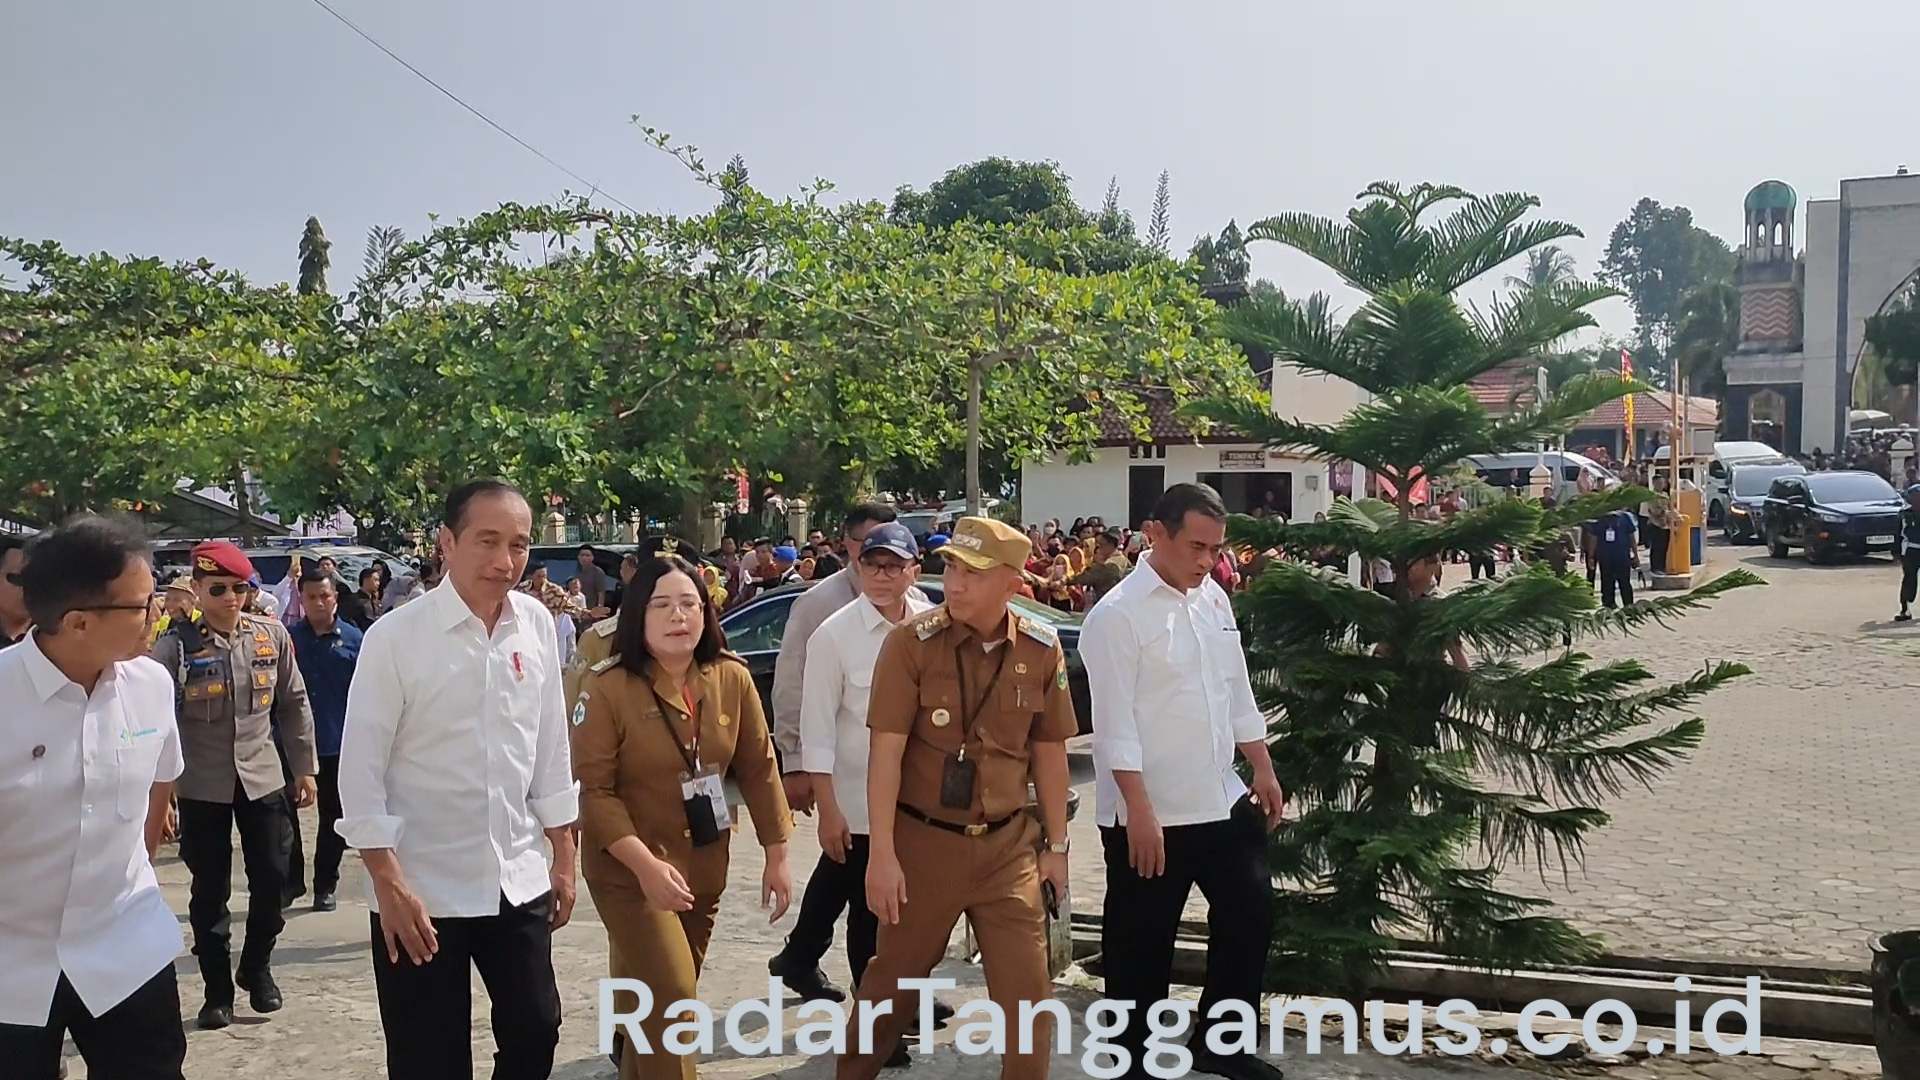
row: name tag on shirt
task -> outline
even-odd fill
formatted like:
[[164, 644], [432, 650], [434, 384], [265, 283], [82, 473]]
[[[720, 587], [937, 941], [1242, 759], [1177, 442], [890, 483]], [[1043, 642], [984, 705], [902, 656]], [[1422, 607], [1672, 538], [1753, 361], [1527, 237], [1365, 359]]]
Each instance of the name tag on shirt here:
[[1616, 531], [1613, 529], [1606, 529], [1604, 535], [1604, 541], [1609, 543], [1616, 542]]
[[718, 830], [725, 831], [731, 827], [730, 812], [727, 802], [722, 777], [710, 768], [702, 770], [698, 775], [683, 780], [681, 785], [683, 802], [690, 801], [696, 798], [705, 798], [711, 804], [714, 824]]

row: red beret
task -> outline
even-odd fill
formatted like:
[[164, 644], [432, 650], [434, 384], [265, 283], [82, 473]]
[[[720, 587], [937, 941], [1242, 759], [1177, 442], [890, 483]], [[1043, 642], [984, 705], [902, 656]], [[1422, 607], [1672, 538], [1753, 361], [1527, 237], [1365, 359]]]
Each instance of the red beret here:
[[209, 541], [195, 547], [192, 551], [193, 567], [197, 573], [211, 575], [227, 575], [245, 580], [251, 578], [256, 572], [246, 555], [234, 544], [224, 541]]

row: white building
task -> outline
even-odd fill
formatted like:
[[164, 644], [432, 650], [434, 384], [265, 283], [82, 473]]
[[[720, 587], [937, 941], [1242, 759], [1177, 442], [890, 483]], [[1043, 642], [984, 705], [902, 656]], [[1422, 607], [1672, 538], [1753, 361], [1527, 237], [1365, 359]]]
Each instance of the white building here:
[[1794, 254], [1795, 192], [1782, 181], [1768, 181], [1749, 191], [1738, 275], [1742, 299], [1740, 348], [1725, 361], [1727, 388], [1722, 438], [1766, 441], [1789, 452], [1832, 451], [1841, 444], [1850, 407], [1853, 385], [1865, 343], [1865, 323], [1920, 273], [1920, 176], [1901, 172], [1894, 175], [1841, 180], [1838, 197], [1810, 200], [1806, 207], [1806, 248], [1797, 261]]
[[[1352, 470], [1250, 442], [1242, 434], [1217, 428], [1199, 437], [1176, 417], [1171, 397], [1158, 393], [1148, 397], [1149, 428], [1143, 440], [1112, 415], [1102, 417], [1102, 434], [1091, 461], [1069, 465], [1063, 455], [1022, 465], [1021, 512], [1028, 522], [1098, 517], [1108, 524], [1138, 528], [1168, 485], [1199, 481], [1218, 489], [1231, 512], [1250, 513], [1263, 504], [1293, 520], [1307, 520], [1330, 507], [1337, 481], [1341, 493], [1350, 493]], [[1261, 374], [1271, 391], [1276, 413], [1310, 423], [1337, 424], [1360, 400], [1360, 389], [1344, 381], [1306, 374], [1285, 364]]]

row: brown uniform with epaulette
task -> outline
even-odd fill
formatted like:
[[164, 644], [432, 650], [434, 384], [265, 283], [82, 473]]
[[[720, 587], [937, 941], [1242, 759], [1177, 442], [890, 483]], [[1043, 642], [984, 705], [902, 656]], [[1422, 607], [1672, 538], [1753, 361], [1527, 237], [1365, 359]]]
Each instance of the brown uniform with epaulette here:
[[[902, 758], [894, 844], [907, 892], [898, 923], [880, 925], [877, 953], [857, 990], [859, 1001], [893, 1001], [893, 1012], [875, 1022], [872, 1054], [858, 1054], [858, 1012], [838, 1069], [840, 1080], [872, 1080], [918, 1007], [918, 994], [899, 991], [899, 979], [925, 977], [941, 959], [960, 916], [969, 917], [983, 956], [989, 995], [1007, 1016], [1009, 1045], [1002, 1064], [1002, 1078], [1046, 1076], [1052, 1024], [1044, 1017], [1034, 1022], [1035, 1053], [1016, 1053], [1020, 1002], [1051, 999], [1037, 853], [1041, 826], [1027, 811], [1031, 744], [1067, 740], [1077, 733], [1063, 653], [1052, 628], [1009, 611], [1002, 641], [993, 647], [941, 606], [906, 623], [889, 634], [876, 661], [868, 719], [871, 731], [908, 736]], [[944, 806], [942, 787], [950, 758], [974, 762], [973, 795], [966, 809]]]
[[276, 730], [294, 776], [315, 776], [317, 763], [311, 710], [287, 630], [275, 619], [242, 613], [231, 635], [218, 634], [201, 617], [194, 622], [204, 647], [187, 655], [179, 628], [172, 628], [155, 643], [152, 656], [174, 677], [179, 695], [176, 709], [185, 769], [176, 784], [180, 816], [180, 851], [193, 877], [188, 912], [197, 954], [210, 1001], [231, 1001], [229, 906], [233, 828], [238, 824], [249, 893], [246, 933], [238, 965], [242, 978], [267, 967], [275, 941], [284, 924], [281, 912], [291, 846], [289, 794], [275, 740]]
[[[786, 843], [794, 827], [776, 767], [769, 730], [749, 668], [738, 656], [726, 653], [688, 673], [695, 720], [679, 695], [656, 677], [644, 677], [620, 666], [618, 656], [608, 656], [591, 666], [571, 715], [572, 761], [581, 788], [582, 872], [609, 937], [611, 975], [646, 982], [655, 1005], [639, 1025], [654, 1052], [621, 1054], [621, 1078], [692, 1078], [695, 1059], [667, 1053], [662, 1040], [671, 1018], [660, 1015], [671, 1002], [693, 996], [728, 873], [730, 832], [702, 846], [695, 846], [680, 788], [688, 751], [702, 767], [734, 776], [751, 813], [757, 838], [763, 846]], [[632, 835], [680, 872], [695, 900], [686, 912], [663, 911], [650, 904], [632, 872], [606, 849]]]

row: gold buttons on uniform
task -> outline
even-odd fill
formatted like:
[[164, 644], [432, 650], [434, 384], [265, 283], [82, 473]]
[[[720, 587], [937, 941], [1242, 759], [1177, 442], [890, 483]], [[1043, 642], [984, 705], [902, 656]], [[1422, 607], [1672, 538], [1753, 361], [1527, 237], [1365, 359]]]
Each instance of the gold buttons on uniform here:
[[683, 830], [683, 837], [690, 838], [691, 834], [690, 829], [686, 829], [688, 830]]
[[946, 727], [950, 722], [950, 714], [948, 710], [944, 708], [936, 708], [931, 715], [931, 721], [934, 726], [939, 727]]
[[1015, 666], [1015, 673], [1022, 675], [1027, 674], [1028, 670], [1027, 664], [1023, 662], [1018, 662]]
[[724, 727], [729, 726], [731, 722], [731, 718], [729, 715], [722, 713], [719, 717], [718, 722], [720, 726]]

